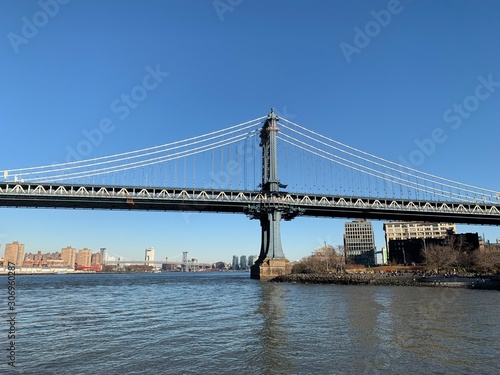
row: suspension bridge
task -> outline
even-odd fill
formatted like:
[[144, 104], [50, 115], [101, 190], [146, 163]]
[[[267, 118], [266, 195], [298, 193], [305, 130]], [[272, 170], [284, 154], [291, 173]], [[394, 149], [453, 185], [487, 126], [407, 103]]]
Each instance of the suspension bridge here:
[[342, 143], [284, 118], [280, 118], [272, 111], [268, 115], [198, 136], [157, 146], [100, 157], [42, 166], [4, 169], [0, 189], [0, 207], [27, 207], [209, 212], [245, 214], [252, 219], [260, 220], [262, 230], [260, 255], [251, 272], [252, 277], [265, 279], [291, 270], [282, 250], [280, 235], [280, 221], [302, 216], [466, 223], [473, 224], [500, 225], [500, 192], [448, 179], [393, 162]]

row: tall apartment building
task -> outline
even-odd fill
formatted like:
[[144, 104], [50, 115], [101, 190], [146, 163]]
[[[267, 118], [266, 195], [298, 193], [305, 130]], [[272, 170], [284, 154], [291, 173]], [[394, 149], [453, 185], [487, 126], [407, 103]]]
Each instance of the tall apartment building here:
[[17, 266], [23, 266], [25, 244], [21, 244], [17, 241], [13, 242], [13, 243], [5, 245], [4, 258], [4, 264], [6, 267], [9, 263], [13, 263]]
[[91, 263], [92, 251], [86, 248], [79, 250], [76, 256], [76, 267], [90, 267]]
[[248, 259], [248, 268], [249, 268], [254, 265], [255, 259], [256, 257], [254, 255], [250, 255]]
[[145, 259], [146, 265], [150, 266], [154, 266], [154, 262], [155, 250], [153, 247], [150, 247], [145, 250]]
[[101, 259], [101, 263], [104, 265], [106, 263], [108, 256], [107, 258], [106, 248], [100, 248]]
[[345, 223], [344, 248], [346, 258], [357, 264], [362, 264], [366, 266], [371, 266], [375, 264], [375, 244], [372, 223], [365, 220], [357, 220], [355, 221]]
[[91, 257], [91, 265], [94, 266], [99, 266], [103, 264], [103, 260], [102, 255], [99, 251], [99, 253], [93, 253]]
[[411, 222], [405, 222], [400, 221], [396, 222], [390, 222], [384, 223], [383, 227], [385, 234], [386, 245], [389, 249], [389, 240], [395, 240], [419, 239], [432, 238], [444, 238], [451, 232], [456, 234], [456, 224], [450, 223]]
[[61, 259], [62, 259], [64, 263], [63, 264], [68, 267], [75, 267], [76, 259], [76, 249], [69, 246], [67, 247], [62, 249], [61, 252]]
[[233, 257], [232, 264], [232, 270], [237, 270], [239, 269], [239, 265], [238, 256], [234, 255]]
[[246, 270], [248, 269], [248, 265], [247, 258], [245, 255], [241, 255], [243, 256], [240, 256], [240, 264], [239, 269], [242, 270]]

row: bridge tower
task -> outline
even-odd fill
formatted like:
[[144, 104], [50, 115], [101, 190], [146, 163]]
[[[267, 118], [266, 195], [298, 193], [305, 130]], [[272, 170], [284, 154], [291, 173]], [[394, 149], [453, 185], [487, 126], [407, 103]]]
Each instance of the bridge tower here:
[[259, 219], [261, 227], [261, 246], [259, 258], [251, 268], [251, 278], [258, 279], [270, 279], [276, 276], [290, 273], [292, 268], [290, 262], [284, 255], [281, 242], [280, 227], [280, 223], [281, 219], [290, 220], [298, 214], [299, 210], [292, 207], [280, 204], [279, 198], [281, 194], [279, 189], [287, 186], [280, 183], [278, 176], [277, 143], [278, 124], [279, 118], [272, 108], [260, 132], [260, 146], [262, 149], [262, 180], [261, 189], [262, 195], [267, 198], [259, 205], [250, 207], [248, 211], [249, 216], [253, 219]]

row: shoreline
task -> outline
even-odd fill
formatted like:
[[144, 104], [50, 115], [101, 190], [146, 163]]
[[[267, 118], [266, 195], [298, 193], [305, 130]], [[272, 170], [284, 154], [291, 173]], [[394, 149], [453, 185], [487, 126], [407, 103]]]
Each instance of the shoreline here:
[[[39, 272], [27, 271], [25, 272], [16, 270], [16, 276], [39, 276], [62, 275], [91, 275], [114, 274], [150, 274], [183, 273], [187, 274], [196, 273], [222, 273], [220, 272], [228, 273], [235, 272], [248, 273], [248, 271], [234, 271], [230, 270], [226, 271], [213, 270], [199, 271], [184, 272], [178, 271], [166, 271], [156, 272], [146, 271], [148, 272], [140, 271], [71, 271], [67, 272], [53, 271]], [[4, 272], [0, 272], [0, 276], [8, 276], [8, 272], [6, 271]]]
[[343, 274], [321, 273], [310, 273], [306, 274], [291, 274], [278, 276], [270, 280], [270, 282], [283, 283], [318, 284], [357, 285], [392, 286], [439, 287], [490, 290], [496, 290], [500, 291], [500, 281], [497, 276], [469, 277], [450, 277], [438, 276], [426, 277], [416, 276], [412, 274], [400, 276], [393, 276], [369, 274]]

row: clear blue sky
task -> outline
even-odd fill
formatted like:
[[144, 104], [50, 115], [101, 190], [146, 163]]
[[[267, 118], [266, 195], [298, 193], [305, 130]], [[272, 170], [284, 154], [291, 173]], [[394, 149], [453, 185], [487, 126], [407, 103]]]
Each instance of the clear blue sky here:
[[[500, 133], [500, 4], [497, 0], [343, 1], [270, 0], [214, 1], [76, 1], [28, 1], [2, 0], [0, 6], [0, 169], [65, 162], [69, 149], [75, 149], [84, 136], [82, 132], [98, 128], [100, 121], [108, 116], [113, 122], [113, 129], [87, 156], [94, 157], [142, 148], [201, 134], [267, 114], [271, 106], [292, 120], [345, 143], [397, 162], [409, 158], [418, 147], [416, 141], [430, 138], [437, 127], [442, 129], [446, 137], [417, 167], [448, 178], [493, 189], [500, 189], [498, 143]], [[260, 224], [237, 215], [14, 209], [0, 208], [0, 244], [18, 240], [26, 244], [26, 251], [57, 251], [66, 246], [96, 249], [106, 246], [110, 253], [132, 258], [142, 258], [146, 247], [155, 246], [157, 258], [172, 257], [185, 251], [202, 261], [230, 261], [233, 254], [257, 254], [260, 246]], [[291, 260], [300, 259], [325, 242], [341, 245], [344, 220], [299, 218], [282, 224], [284, 252]], [[112, 103], [143, 81], [148, 66], [161, 72], [159, 85], [147, 92], [147, 98], [126, 113], [112, 110]], [[476, 231], [492, 240], [500, 236], [500, 227], [459, 227], [460, 231]], [[375, 222], [377, 248], [384, 245], [382, 223]], [[483, 79], [491, 83], [476, 92]]]

